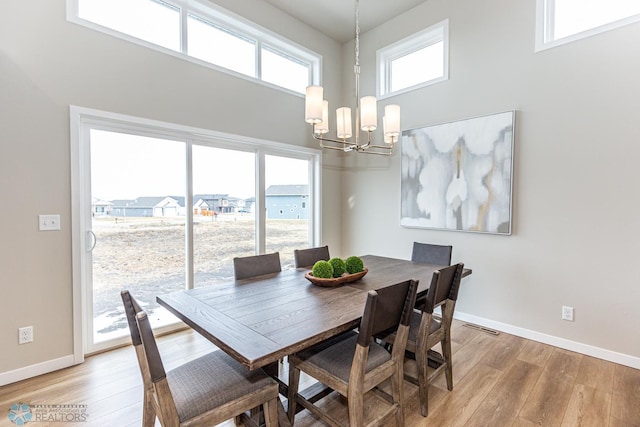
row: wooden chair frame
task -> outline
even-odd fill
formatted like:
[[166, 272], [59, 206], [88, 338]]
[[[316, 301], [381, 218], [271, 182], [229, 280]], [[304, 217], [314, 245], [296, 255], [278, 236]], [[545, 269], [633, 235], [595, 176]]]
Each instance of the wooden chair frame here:
[[187, 420], [180, 422], [174, 399], [150, 324], [147, 315], [130, 295], [127, 290], [121, 293], [130, 327], [135, 321], [135, 328], [130, 328], [132, 340], [140, 367], [144, 385], [143, 406], [143, 427], [154, 427], [156, 416], [163, 427], [208, 426], [218, 424], [226, 420], [235, 418], [237, 423], [239, 415], [251, 409], [262, 406], [264, 411], [266, 426], [271, 427], [278, 427], [277, 401], [279, 397], [278, 384], [274, 381], [272, 386], [259, 388], [252, 392]]
[[364, 395], [385, 380], [391, 379], [392, 402], [388, 410], [370, 422], [366, 426], [387, 426], [391, 418], [395, 417], [397, 427], [404, 426], [403, 366], [405, 346], [408, 336], [411, 313], [414, 305], [418, 281], [411, 280], [394, 286], [408, 285], [399, 322], [396, 317], [394, 324], [396, 332], [396, 346], [394, 346], [389, 360], [367, 372], [366, 368], [370, 345], [379, 345], [373, 341], [373, 336], [389, 327], [388, 319], [383, 320], [381, 325], [380, 316], [376, 316], [377, 305], [383, 296], [378, 297], [377, 291], [369, 291], [357, 339], [348, 382], [333, 375], [324, 369], [294, 355], [289, 356], [289, 419], [293, 425], [296, 409], [296, 404], [300, 404], [331, 426], [337, 427], [343, 425], [330, 414], [324, 411], [298, 393], [300, 371], [303, 371], [348, 399], [349, 427], [364, 427]]
[[[451, 339], [451, 326], [461, 278], [463, 272], [464, 264], [460, 263], [434, 272], [427, 296], [426, 303], [421, 312], [414, 311], [411, 326], [419, 325], [416, 340], [407, 339], [405, 346], [406, 351], [414, 354], [416, 359], [418, 379], [405, 375], [405, 379], [417, 384], [419, 388], [419, 397], [421, 408], [421, 413], [424, 417], [428, 416], [428, 388], [433, 379], [443, 371], [445, 372], [448, 391], [453, 389]], [[442, 360], [439, 366], [429, 375], [428, 370], [430, 349], [441, 342], [442, 352]], [[438, 321], [432, 311], [440, 306], [442, 314], [439, 327], [432, 331], [434, 322]], [[394, 345], [398, 338], [394, 333], [384, 338], [387, 343]]]

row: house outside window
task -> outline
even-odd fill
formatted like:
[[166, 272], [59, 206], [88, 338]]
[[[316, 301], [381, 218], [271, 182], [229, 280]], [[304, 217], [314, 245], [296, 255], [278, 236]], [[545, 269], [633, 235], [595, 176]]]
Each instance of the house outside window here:
[[[300, 201], [309, 195], [309, 185], [270, 185], [265, 192], [265, 203], [267, 207], [267, 219], [309, 219], [309, 213], [304, 202]], [[278, 211], [278, 215], [273, 214]]]

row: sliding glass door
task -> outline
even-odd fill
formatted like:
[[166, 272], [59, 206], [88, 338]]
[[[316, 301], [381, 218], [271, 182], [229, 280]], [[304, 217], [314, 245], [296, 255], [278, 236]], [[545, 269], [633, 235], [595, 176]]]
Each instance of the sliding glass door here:
[[310, 169], [308, 160], [270, 155], [266, 155], [265, 160], [265, 197], [266, 219], [265, 227], [266, 233], [266, 252], [279, 252], [282, 265], [284, 269], [294, 267], [293, 250], [299, 248], [307, 248], [310, 240], [310, 221], [313, 204], [310, 203], [309, 178]]
[[128, 335], [128, 328], [124, 320], [119, 290], [130, 289], [147, 312], [154, 328], [176, 322], [175, 318], [155, 302], [155, 295], [182, 289], [185, 283], [185, 163], [185, 142], [95, 129], [90, 129], [90, 151], [91, 213], [92, 249], [87, 255], [90, 282], [86, 287], [91, 316], [87, 316], [87, 328], [90, 332], [92, 343], [99, 348], [103, 342]]
[[128, 341], [128, 328], [119, 292], [127, 288], [148, 312], [154, 327], [170, 330], [178, 320], [156, 303], [156, 295], [214, 284], [233, 279], [233, 257], [280, 251], [283, 269], [293, 267], [293, 249], [316, 245], [319, 233], [317, 190], [320, 153], [309, 149], [292, 150], [279, 144], [178, 126], [72, 107], [72, 125], [78, 126], [72, 133], [72, 181], [74, 268], [74, 299], [81, 302], [82, 313], [75, 316], [76, 339], [81, 336], [84, 353], [99, 351]]
[[256, 253], [255, 188], [255, 153], [197, 145], [193, 145], [193, 247], [194, 283], [196, 287], [214, 284], [220, 281], [233, 279], [233, 257], [252, 255]]

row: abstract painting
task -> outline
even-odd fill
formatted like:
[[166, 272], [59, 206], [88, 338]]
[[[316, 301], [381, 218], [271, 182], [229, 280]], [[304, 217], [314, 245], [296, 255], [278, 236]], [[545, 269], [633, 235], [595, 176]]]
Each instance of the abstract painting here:
[[402, 132], [401, 189], [401, 226], [502, 234], [511, 234], [512, 177], [515, 111], [501, 113], [409, 130]]

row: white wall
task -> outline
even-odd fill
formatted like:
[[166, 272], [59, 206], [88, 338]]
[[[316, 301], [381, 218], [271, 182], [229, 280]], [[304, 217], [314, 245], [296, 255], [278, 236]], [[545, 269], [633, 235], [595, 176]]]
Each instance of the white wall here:
[[[362, 94], [374, 94], [375, 50], [449, 17], [451, 40], [450, 81], [383, 101], [402, 105], [404, 130], [512, 109], [517, 110], [513, 217], [514, 233], [510, 237], [400, 228], [400, 157], [374, 158], [361, 155], [325, 155], [323, 177], [323, 239], [337, 256], [370, 253], [408, 258], [413, 240], [453, 244], [455, 261], [462, 261], [475, 272], [464, 281], [457, 312], [500, 326], [601, 349], [609, 356], [619, 352], [625, 362], [638, 364], [640, 341], [635, 339], [640, 321], [638, 271], [630, 268], [639, 252], [640, 205], [637, 194], [640, 121], [636, 118], [640, 105], [640, 57], [637, 53], [639, 23], [541, 53], [534, 53], [534, 3], [502, 0], [431, 0], [361, 37]], [[11, 0], [4, 2], [0, 22], [0, 194], [6, 206], [0, 213], [0, 288], [4, 303], [0, 315], [0, 374], [66, 357], [72, 353], [69, 104], [299, 145], [314, 146], [303, 118], [303, 99], [182, 61], [66, 22], [64, 1]], [[328, 99], [347, 102], [352, 88], [353, 44], [340, 45], [259, 0], [217, 0], [219, 4], [324, 55], [324, 84]], [[37, 232], [38, 213], [61, 213], [61, 232]], [[18, 347], [17, 327], [34, 325], [36, 342]], [[560, 320], [560, 305], [575, 306], [576, 321], [571, 323]], [[347, 171], [340, 170], [341, 158], [347, 161]]]
[[[72, 354], [71, 212], [69, 104], [296, 145], [314, 146], [308, 125], [304, 122], [302, 98], [216, 71], [67, 22], [64, 1], [10, 0], [3, 2], [0, 18], [0, 193], [5, 205], [0, 214], [0, 288], [3, 304], [0, 314], [0, 374], [51, 361], [60, 361]], [[323, 55], [327, 93], [335, 97], [340, 89], [341, 49], [339, 44], [260, 0], [227, 1], [218, 3]], [[341, 243], [339, 210], [341, 172], [337, 169], [335, 156], [325, 156], [324, 190], [335, 200], [324, 214], [322, 241], [339, 251]], [[38, 232], [37, 215], [43, 213], [60, 213], [62, 229], [58, 232]], [[17, 328], [34, 325], [35, 343], [17, 346]]]
[[[359, 156], [345, 174], [344, 252], [357, 254], [370, 253], [409, 258], [413, 240], [454, 245], [453, 262], [463, 261], [474, 273], [463, 282], [457, 308], [459, 315], [496, 327], [640, 367], [640, 342], [637, 338], [640, 325], [640, 272], [633, 267], [640, 252], [640, 201], [638, 197], [640, 136], [640, 86], [639, 23], [543, 52], [534, 53], [535, 2], [502, 0], [462, 1], [430, 0], [361, 37], [362, 93], [375, 93], [375, 50], [449, 17], [450, 21], [450, 79], [446, 82], [383, 101], [401, 104], [403, 130], [509, 110], [517, 110], [513, 215], [513, 236], [505, 236], [400, 228], [400, 156], [396, 153], [390, 161]], [[575, 306], [575, 322], [568, 322], [561, 319], [561, 305]], [[343, 60], [353, 57], [352, 47], [344, 45]]]

